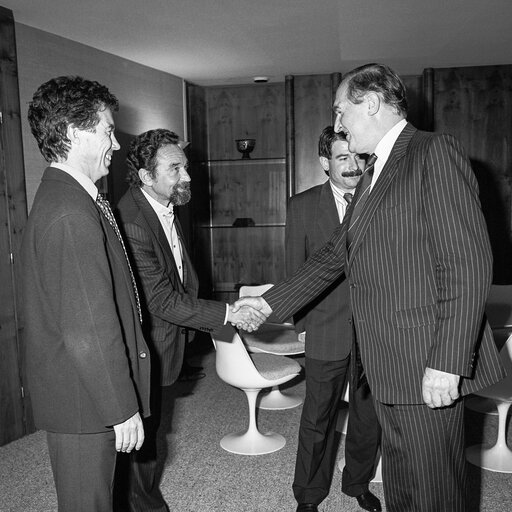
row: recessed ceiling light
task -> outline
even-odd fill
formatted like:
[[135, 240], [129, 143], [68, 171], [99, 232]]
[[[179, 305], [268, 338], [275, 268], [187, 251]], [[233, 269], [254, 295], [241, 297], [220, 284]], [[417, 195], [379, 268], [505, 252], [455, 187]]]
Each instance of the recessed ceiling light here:
[[264, 83], [268, 82], [268, 77], [264, 76], [255, 76], [253, 79], [254, 82], [257, 83]]

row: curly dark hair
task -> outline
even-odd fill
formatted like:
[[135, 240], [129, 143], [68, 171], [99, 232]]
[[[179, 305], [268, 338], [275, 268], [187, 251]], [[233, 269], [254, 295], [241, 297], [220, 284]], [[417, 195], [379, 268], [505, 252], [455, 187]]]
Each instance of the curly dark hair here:
[[373, 91], [381, 94], [384, 99], [385, 103], [394, 107], [397, 114], [407, 117], [407, 103], [405, 86], [400, 78], [390, 67], [381, 64], [371, 63], [359, 67], [346, 74], [343, 78], [343, 83], [347, 83], [347, 98], [353, 103], [362, 103], [362, 97], [366, 92]]
[[177, 145], [179, 141], [179, 136], [175, 133], [169, 130], [160, 128], [147, 131], [135, 137], [130, 144], [126, 159], [126, 163], [128, 168], [126, 179], [131, 187], [141, 187], [142, 183], [139, 177], [138, 171], [143, 168], [147, 170], [153, 179], [156, 177], [156, 158], [158, 150], [162, 147], [170, 144]]
[[108, 108], [114, 111], [118, 111], [119, 103], [116, 97], [109, 92], [108, 88], [95, 81], [90, 81], [78, 76], [61, 76], [50, 80], [40, 86], [34, 94], [33, 98], [29, 105], [28, 118], [32, 133], [37, 141], [40, 151], [47, 162], [55, 162], [61, 159], [66, 159], [70, 146], [70, 142], [66, 134], [67, 126], [72, 125], [80, 129], [93, 131], [99, 120], [98, 112]]
[[346, 136], [344, 132], [335, 133], [333, 126], [327, 126], [322, 132], [319, 139], [318, 148], [318, 153], [319, 157], [324, 157], [328, 159], [332, 158], [332, 144], [337, 140], [347, 141]]

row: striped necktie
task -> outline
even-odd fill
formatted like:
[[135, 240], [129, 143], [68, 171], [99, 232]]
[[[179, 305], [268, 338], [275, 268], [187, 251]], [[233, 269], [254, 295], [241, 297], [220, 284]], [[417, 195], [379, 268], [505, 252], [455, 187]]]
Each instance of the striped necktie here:
[[137, 309], [140, 321], [142, 324], [142, 315], [139, 295], [135, 279], [124, 242], [114, 215], [109, 202], [102, 194], [98, 194], [96, 202], [101, 211], [115, 232], [121, 244], [126, 259], [130, 274], [137, 305]]
[[366, 163], [365, 170], [361, 179], [360, 189], [361, 191], [356, 201], [352, 210], [347, 236], [348, 251], [350, 251], [350, 247], [352, 242], [354, 231], [354, 227], [356, 226], [362, 212], [367, 199], [370, 193], [371, 182], [372, 180], [375, 161], [377, 160], [377, 155], [372, 154]]

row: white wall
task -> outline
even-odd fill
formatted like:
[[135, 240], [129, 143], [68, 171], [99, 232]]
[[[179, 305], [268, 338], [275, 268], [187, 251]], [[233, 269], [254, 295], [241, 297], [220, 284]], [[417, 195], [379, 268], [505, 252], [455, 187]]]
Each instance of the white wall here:
[[184, 125], [183, 81], [178, 77], [147, 67], [70, 40], [24, 25], [16, 23], [17, 54], [24, 153], [28, 206], [29, 210], [46, 164], [40, 153], [28, 125], [27, 117], [28, 105], [36, 89], [43, 83], [51, 78], [62, 75], [79, 75], [106, 85], [119, 100], [120, 104], [119, 112], [115, 115], [116, 131], [131, 136], [153, 128], [168, 128], [185, 138]]

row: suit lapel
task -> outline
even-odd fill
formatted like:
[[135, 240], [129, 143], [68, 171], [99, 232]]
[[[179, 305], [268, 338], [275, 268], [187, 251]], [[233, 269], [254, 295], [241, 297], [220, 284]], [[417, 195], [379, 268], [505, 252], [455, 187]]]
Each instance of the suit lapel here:
[[361, 214], [354, 232], [351, 250], [349, 256], [349, 265], [362, 241], [374, 215], [386, 194], [391, 184], [395, 179], [409, 143], [416, 130], [409, 122], [398, 137], [377, 181], [372, 189]]
[[142, 214], [148, 226], [157, 240], [161, 247], [164, 255], [167, 266], [171, 269], [175, 277], [175, 284], [177, 288], [183, 288], [183, 284], [180, 279], [178, 270], [173, 256], [172, 251], [160, 221], [157, 215], [139, 188], [133, 188], [132, 192], [134, 199]]
[[320, 235], [319, 239], [324, 240], [328, 239], [334, 230], [339, 224], [339, 218], [335, 200], [331, 188], [329, 181], [328, 181], [322, 185], [318, 198], [317, 211], [315, 228]]

